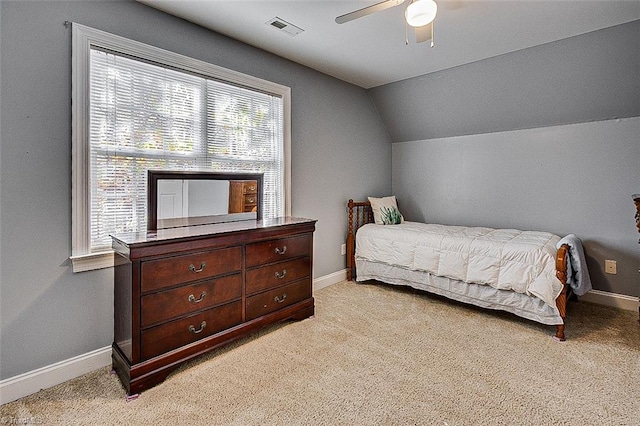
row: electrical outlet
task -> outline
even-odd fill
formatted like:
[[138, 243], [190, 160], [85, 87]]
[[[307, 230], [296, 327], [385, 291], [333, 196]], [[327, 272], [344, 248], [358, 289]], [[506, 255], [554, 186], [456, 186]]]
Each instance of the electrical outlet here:
[[346, 255], [346, 244], [342, 244], [341, 247], [341, 255]]
[[605, 260], [605, 273], [610, 274], [617, 274], [617, 262], [614, 260]]

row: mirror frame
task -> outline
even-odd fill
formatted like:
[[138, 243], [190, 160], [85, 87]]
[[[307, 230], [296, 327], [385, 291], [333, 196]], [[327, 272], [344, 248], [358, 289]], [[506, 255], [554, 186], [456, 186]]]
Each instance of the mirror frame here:
[[[257, 180], [257, 201], [256, 220], [262, 219], [263, 181], [263, 174], [257, 173], [223, 173], [215, 172], [183, 171], [148, 170], [147, 201], [147, 231], [157, 231], [157, 199], [158, 181], [165, 179], [209, 180]], [[210, 223], [218, 223], [213, 221]], [[197, 224], [205, 224], [201, 222]]]

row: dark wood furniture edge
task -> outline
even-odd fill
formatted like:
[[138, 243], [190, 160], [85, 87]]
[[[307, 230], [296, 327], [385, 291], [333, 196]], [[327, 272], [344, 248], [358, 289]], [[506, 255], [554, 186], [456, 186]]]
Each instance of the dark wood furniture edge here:
[[[250, 336], [265, 327], [288, 320], [302, 320], [314, 316], [314, 298], [311, 297], [288, 307], [246, 322], [242, 324], [193, 343], [132, 366], [121, 352], [119, 347], [114, 343], [112, 347], [112, 368], [120, 378], [129, 396], [137, 394], [164, 381], [168, 375], [185, 363], [210, 352], [215, 349], [232, 342]], [[128, 382], [129, 388], [125, 387]]]
[[[640, 194], [633, 194], [632, 196], [636, 209], [635, 215], [634, 216], [636, 223], [636, 227], [639, 233], [640, 233]], [[638, 324], [640, 324], [640, 305], [639, 303], [638, 312], [639, 315], [638, 320]], [[638, 297], [640, 303], [640, 296], [639, 298]], [[639, 243], [640, 245], [640, 241], [639, 239]]]
[[[370, 203], [367, 201], [357, 202], [352, 199], [347, 202], [348, 218], [348, 228], [346, 244], [347, 248], [347, 280], [351, 281], [355, 279], [356, 275], [355, 256], [355, 235], [358, 229], [365, 224], [373, 222], [373, 217]], [[569, 287], [567, 283], [567, 259], [569, 246], [565, 244], [558, 249], [556, 256], [556, 275], [563, 286], [562, 291], [556, 299], [556, 305], [564, 324], [556, 324], [556, 332], [554, 339], [561, 341], [565, 341], [565, 331], [566, 306], [568, 298]]]

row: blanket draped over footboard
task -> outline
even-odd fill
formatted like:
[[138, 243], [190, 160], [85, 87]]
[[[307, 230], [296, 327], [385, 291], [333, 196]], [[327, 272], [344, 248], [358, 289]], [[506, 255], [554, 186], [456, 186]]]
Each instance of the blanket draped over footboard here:
[[537, 297], [552, 307], [563, 288], [562, 283], [555, 277], [556, 245], [561, 237], [546, 232], [439, 225], [413, 222], [405, 222], [398, 225], [382, 225], [368, 224], [361, 227], [356, 234], [356, 259], [364, 260], [397, 266], [415, 271], [423, 271], [465, 282], [486, 285], [502, 290], [509, 290]]

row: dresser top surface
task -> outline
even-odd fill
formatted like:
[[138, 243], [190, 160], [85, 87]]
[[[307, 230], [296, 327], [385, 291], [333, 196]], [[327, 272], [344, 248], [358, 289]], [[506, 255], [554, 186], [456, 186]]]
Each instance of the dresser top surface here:
[[135, 232], [131, 233], [123, 233], [111, 235], [113, 239], [128, 246], [169, 241], [179, 239], [221, 235], [224, 234], [254, 230], [259, 230], [283, 226], [288, 226], [310, 224], [314, 224], [316, 220], [303, 218], [289, 217], [277, 217], [279, 218], [256, 220], [249, 220], [182, 227], [163, 229], [152, 231]]

